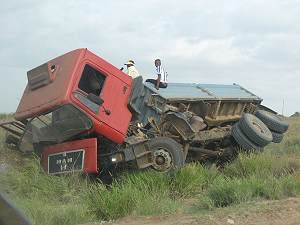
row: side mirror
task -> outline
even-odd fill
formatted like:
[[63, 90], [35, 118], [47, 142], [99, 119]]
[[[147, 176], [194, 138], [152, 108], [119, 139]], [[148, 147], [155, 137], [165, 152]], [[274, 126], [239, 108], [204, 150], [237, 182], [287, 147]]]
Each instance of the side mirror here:
[[92, 93], [89, 93], [87, 97], [87, 99], [88, 99], [92, 102], [100, 106], [104, 103], [104, 100], [102, 99], [98, 96]]

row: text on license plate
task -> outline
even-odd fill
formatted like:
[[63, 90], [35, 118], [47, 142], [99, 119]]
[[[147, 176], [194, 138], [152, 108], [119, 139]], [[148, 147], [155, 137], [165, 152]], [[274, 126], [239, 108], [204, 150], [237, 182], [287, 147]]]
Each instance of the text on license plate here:
[[83, 169], [84, 155], [84, 151], [85, 150], [82, 149], [78, 150], [63, 152], [52, 154], [48, 156], [48, 173], [50, 174], [54, 174], [70, 172], [75, 171], [82, 171]]

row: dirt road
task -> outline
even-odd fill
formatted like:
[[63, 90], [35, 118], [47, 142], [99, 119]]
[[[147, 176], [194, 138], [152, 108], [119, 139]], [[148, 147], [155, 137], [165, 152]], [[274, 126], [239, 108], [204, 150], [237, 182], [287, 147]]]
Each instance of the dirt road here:
[[198, 214], [184, 214], [180, 215], [180, 214], [169, 216], [145, 217], [127, 217], [111, 223], [103, 223], [106, 225], [129, 225], [127, 224], [136, 225], [201, 225], [224, 225], [228, 224], [245, 225], [300, 225], [300, 198], [289, 198], [289, 199], [274, 201], [267, 201], [223, 209], [219, 209], [210, 213]]

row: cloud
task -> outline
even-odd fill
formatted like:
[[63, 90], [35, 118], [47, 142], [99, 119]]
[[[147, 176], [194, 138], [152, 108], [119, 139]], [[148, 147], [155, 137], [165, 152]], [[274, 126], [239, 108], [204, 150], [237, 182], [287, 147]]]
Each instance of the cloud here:
[[170, 75], [170, 80], [174, 82], [238, 83], [265, 99], [265, 103], [277, 110], [281, 109], [283, 98], [286, 103], [286, 113], [290, 114], [300, 110], [300, 88], [295, 84], [300, 83], [299, 65], [300, 57], [300, 29], [298, 25], [300, 5], [299, 1], [293, 0], [273, 0], [259, 1], [234, 0], [222, 1], [217, 0], [207, 1], [201, 0], [197, 1], [189, 0], [182, 2], [152, 0], [112, 1], [75, 1], [42, 1], [32, 0], [23, 2], [12, 0], [1, 3], [0, 12], [0, 72], [2, 76], [0, 86], [0, 111], [10, 112], [15, 110], [26, 83], [26, 71], [31, 69], [54, 57], [76, 48], [86, 47], [109, 61], [118, 67], [130, 58], [134, 58], [137, 63], [138, 68], [143, 74], [145, 78], [153, 76], [153, 58], [161, 57]]
[[237, 48], [232, 45], [233, 41], [233, 38], [213, 39], [206, 39], [192, 40], [194, 39], [189, 40], [182, 38], [175, 40], [168, 44], [168, 45], [164, 50], [163, 48], [160, 54], [168, 55], [168, 57], [184, 59], [186, 61], [195, 59], [200, 60], [206, 61], [212, 64], [220, 66], [226, 66], [234, 64], [239, 64], [243, 61], [247, 61], [247, 56], [242, 54], [239, 48]]

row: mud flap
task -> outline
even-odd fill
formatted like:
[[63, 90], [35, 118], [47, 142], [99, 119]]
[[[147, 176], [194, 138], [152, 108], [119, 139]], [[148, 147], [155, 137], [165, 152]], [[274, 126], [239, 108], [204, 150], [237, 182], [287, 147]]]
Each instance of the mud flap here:
[[143, 169], [153, 165], [153, 155], [152, 151], [150, 151], [147, 141], [144, 141], [137, 144], [132, 145], [127, 148], [126, 147], [123, 151], [124, 155], [124, 161], [127, 162], [131, 161], [135, 161], [138, 168], [139, 169]]
[[165, 117], [166, 123], [169, 127], [169, 131], [174, 134], [179, 134], [183, 140], [187, 141], [187, 140], [191, 139], [195, 135], [195, 131], [193, 129], [191, 125], [188, 121], [186, 117], [183, 113], [175, 112], [171, 112], [166, 114], [166, 119]]

